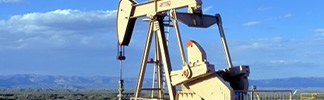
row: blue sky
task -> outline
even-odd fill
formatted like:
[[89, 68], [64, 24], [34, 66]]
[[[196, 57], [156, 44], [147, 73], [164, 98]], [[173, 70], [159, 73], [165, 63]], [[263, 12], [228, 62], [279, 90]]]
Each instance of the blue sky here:
[[[56, 75], [83, 76], [119, 76], [119, 61], [115, 60], [116, 54], [116, 25], [115, 27], [116, 10], [118, 6], [118, 0], [97, 0], [93, 1], [87, 0], [0, 0], [0, 75], [27, 74]], [[205, 14], [211, 14], [220, 13], [222, 16], [224, 28], [233, 62], [234, 65], [250, 65], [251, 72], [250, 79], [266, 79], [292, 77], [324, 77], [324, 65], [323, 61], [324, 51], [324, 24], [323, 1], [319, 0], [305, 1], [281, 0], [261, 1], [257, 0], [247, 1], [225, 1], [203, 0], [203, 9]], [[226, 68], [227, 67], [218, 32], [215, 25], [209, 28], [204, 29], [190, 28], [180, 23], [180, 30], [184, 41], [191, 39], [195, 40], [200, 43], [207, 53], [208, 61], [215, 65], [216, 69]], [[138, 20], [135, 29], [134, 34], [129, 47], [126, 48], [126, 53], [127, 59], [124, 63], [124, 77], [135, 77], [137, 76], [147, 28], [147, 23]], [[172, 56], [171, 58], [174, 70], [181, 68], [179, 55], [174, 34], [170, 34], [170, 49]], [[148, 70], [148, 77], [153, 74]]]

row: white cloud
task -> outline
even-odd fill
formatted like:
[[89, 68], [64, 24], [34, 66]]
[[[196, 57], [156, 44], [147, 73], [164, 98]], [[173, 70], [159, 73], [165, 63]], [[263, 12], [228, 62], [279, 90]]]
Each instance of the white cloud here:
[[317, 34], [317, 35], [322, 36], [324, 36], [324, 28], [318, 28], [313, 30], [315, 31], [314, 32], [318, 33]]
[[[3, 37], [0, 40], [0, 47], [15, 48], [21, 48], [30, 46], [33, 47], [33, 46], [40, 47], [63, 46], [71, 44], [88, 44], [95, 45], [88, 42], [94, 42], [102, 40], [110, 41], [112, 37], [115, 38], [115, 21], [116, 11], [83, 11], [67, 9], [58, 9], [58, 10], [46, 12], [43, 13], [39, 12], [29, 13], [21, 15], [15, 15], [11, 17], [7, 20], [0, 20], [0, 37]], [[96, 37], [96, 40], [91, 38]], [[104, 38], [102, 37], [107, 36]], [[24, 46], [21, 45], [24, 44]]]
[[250, 26], [254, 26], [261, 23], [260, 21], [249, 21], [251, 22], [247, 22], [241, 25], [249, 27]]
[[286, 14], [282, 17], [287, 18], [295, 16], [294, 15], [289, 13], [287, 14]]
[[269, 7], [260, 7], [256, 9], [259, 11], [271, 10], [273, 8]]
[[28, 13], [28, 14], [12, 16], [7, 22], [7, 28], [13, 31], [12, 27], [16, 29], [15, 33], [16, 32], [30, 33], [32, 34], [39, 33], [41, 30], [43, 34], [44, 33], [46, 33], [42, 31], [50, 32], [55, 31], [64, 32], [92, 30], [101, 30], [106, 27], [114, 25], [114, 19], [116, 11], [94, 11], [84, 12], [76, 10], [69, 10], [71, 9], [61, 10], [57, 10], [44, 13]]
[[285, 49], [285, 46], [283, 45], [288, 45], [290, 43], [294, 41], [295, 40], [284, 39], [281, 37], [275, 37], [271, 38], [264, 38], [252, 40], [246, 41], [239, 41], [235, 42], [237, 46], [234, 47], [238, 50], [253, 50], [257, 49], [268, 50], [274, 49], [276, 50], [281, 49]]
[[17, 3], [21, 2], [21, 0], [0, 0], [0, 3]]
[[207, 12], [214, 7], [211, 6], [209, 6], [205, 8], [204, 7], [203, 12]]
[[320, 33], [324, 33], [324, 28], [318, 28], [313, 31]]
[[283, 19], [288, 18], [290, 18], [294, 16], [294, 14], [289, 13], [282, 15], [268, 18], [266, 20], [270, 21], [269, 20], [271, 21]]
[[274, 64], [282, 64], [289, 63], [287, 61], [283, 60], [271, 60], [270, 62]]
[[[324, 38], [319, 39], [316, 37], [305, 39], [295, 39], [280, 37], [274, 37], [272, 38], [268, 38], [244, 40], [239, 40], [229, 41], [229, 45], [230, 51], [233, 61], [240, 62], [238, 63], [233, 62], [234, 65], [238, 65], [243, 64], [250, 65], [251, 70], [255, 73], [264, 73], [264, 71], [280, 73], [283, 71], [293, 71], [300, 72], [298, 71], [308, 70], [309, 68], [317, 70], [323, 70], [324, 63], [320, 63], [324, 58], [321, 56], [324, 56], [324, 52], [322, 52], [324, 48]], [[320, 73], [314, 73], [307, 71], [303, 73], [309, 73], [309, 76], [314, 76]], [[302, 76], [297, 73], [290, 76]], [[277, 71], [281, 69], [282, 71]], [[278, 75], [274, 77], [279, 77]], [[263, 77], [258, 77], [259, 79]], [[257, 78], [255, 75], [254, 78]]]

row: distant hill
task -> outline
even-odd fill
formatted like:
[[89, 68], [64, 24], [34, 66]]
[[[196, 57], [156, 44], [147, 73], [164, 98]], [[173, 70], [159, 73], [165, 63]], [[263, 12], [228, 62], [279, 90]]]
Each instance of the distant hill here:
[[257, 85], [259, 87], [279, 88], [324, 88], [324, 77], [312, 77], [304, 78], [298, 77], [294, 77], [292, 78], [274, 79], [255, 80], [250, 80], [250, 85]]
[[[119, 78], [117, 77], [95, 76], [91, 77], [69, 76], [61, 76], [43, 75], [24, 74], [20, 75], [14, 75], [0, 76], [0, 88], [45, 88], [68, 89], [117, 89], [118, 85], [118, 82]], [[324, 77], [320, 77], [316, 78], [315, 77], [305, 78], [300, 78], [296, 77], [294, 78], [275, 79], [255, 80], [250, 80], [250, 85], [255, 85], [259, 87], [274, 88], [324, 88]], [[131, 89], [135, 88], [136, 80], [137, 82], [136, 78], [125, 78], [124, 81], [124, 85], [125, 89]], [[151, 84], [151, 79], [145, 79], [144, 82], [143, 86], [148, 88]]]
[[[96, 76], [90, 77], [70, 76], [60, 76], [44, 75], [40, 75], [24, 74], [22, 75], [21, 75], [0, 76], [0, 88], [47, 88], [68, 89], [84, 89], [88, 88], [93, 89], [98, 89], [102, 88], [107, 89], [117, 89], [118, 85], [118, 82], [119, 78], [117, 77], [112, 77]], [[125, 81], [125, 87], [128, 87], [135, 86], [134, 84], [136, 83], [136, 79], [132, 78], [125, 78], [124, 83]]]

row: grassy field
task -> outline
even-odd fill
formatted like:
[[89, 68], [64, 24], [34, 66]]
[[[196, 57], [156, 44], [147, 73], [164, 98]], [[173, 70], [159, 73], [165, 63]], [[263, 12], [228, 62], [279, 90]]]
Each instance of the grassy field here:
[[113, 100], [117, 98], [117, 90], [100, 90], [82, 89], [0, 89], [0, 100]]
[[[117, 100], [117, 90], [94, 89], [33, 89], [29, 88], [31, 89], [0, 89], [0, 100]], [[292, 95], [293, 99], [294, 100], [324, 100], [324, 93], [322, 92], [310, 91], [302, 91], [294, 95]], [[279, 93], [262, 93], [262, 91], [259, 91], [259, 95], [260, 95], [259, 99], [262, 100], [288, 100], [289, 94], [283, 93], [285, 92]], [[133, 94], [131, 90], [129, 90], [124, 92], [125, 100], [128, 100]], [[148, 97], [149, 97], [150, 93], [148, 92], [144, 94], [142, 95]], [[258, 99], [254, 97], [255, 99], [253, 100], [258, 100]], [[305, 95], [303, 96], [299, 95], [301, 94]]]

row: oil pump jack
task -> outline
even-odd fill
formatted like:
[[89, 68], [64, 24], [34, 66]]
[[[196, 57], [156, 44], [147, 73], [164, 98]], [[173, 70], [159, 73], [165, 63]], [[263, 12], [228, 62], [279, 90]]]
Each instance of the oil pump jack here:
[[[248, 86], [249, 66], [243, 65], [237, 66], [233, 66], [231, 60], [224, 32], [222, 26], [222, 22], [220, 14], [210, 15], [205, 15], [202, 11], [202, 0], [151, 0], [143, 3], [139, 3], [134, 0], [120, 0], [117, 13], [117, 30], [118, 46], [129, 46], [136, 20], [140, 17], [147, 17], [149, 22], [147, 34], [138, 77], [134, 95], [131, 99], [133, 100], [152, 99], [159, 100], [163, 99], [178, 100], [236, 100], [235, 91], [240, 91], [247, 92]], [[207, 62], [206, 54], [202, 47], [194, 40], [188, 40], [186, 45], [187, 49], [187, 60], [185, 56], [180, 32], [178, 26], [178, 21], [181, 22], [190, 27], [201, 28], [207, 28], [215, 24], [217, 24], [224, 50], [228, 66], [226, 69], [221, 69], [216, 71], [214, 65]], [[182, 69], [174, 70], [172, 68], [169, 51], [165, 34], [163, 21], [166, 16], [170, 17], [174, 28], [182, 64]], [[157, 88], [142, 88], [146, 67], [149, 62], [147, 61], [152, 43], [152, 40], [155, 40], [155, 58], [153, 62], [158, 70], [157, 80], [158, 84]], [[157, 90], [157, 96], [153, 98], [144, 98], [141, 94], [142, 90]], [[162, 76], [164, 76], [167, 89], [163, 89], [162, 82]], [[188, 8], [188, 12], [177, 12], [176, 10], [182, 8]], [[181, 89], [176, 89], [176, 86], [181, 86]], [[168, 98], [162, 94], [168, 93]]]

